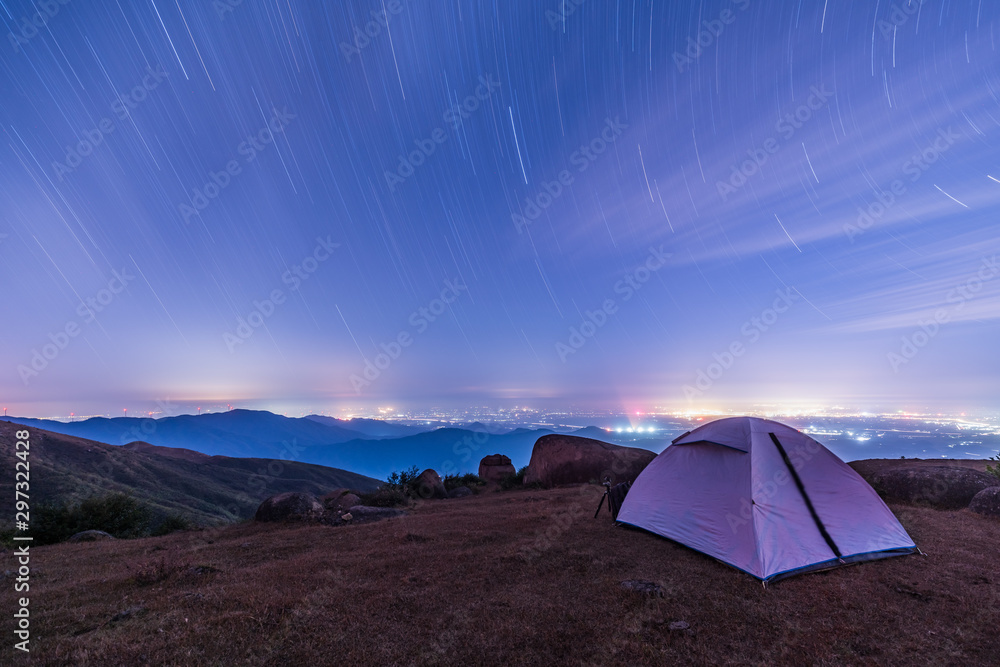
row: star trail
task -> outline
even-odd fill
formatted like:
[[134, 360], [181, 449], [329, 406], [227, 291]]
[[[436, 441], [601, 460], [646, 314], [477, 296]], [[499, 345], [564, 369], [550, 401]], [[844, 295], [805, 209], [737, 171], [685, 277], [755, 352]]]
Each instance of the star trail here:
[[5, 317], [0, 332], [0, 397], [11, 412], [31, 416], [146, 411], [159, 399], [308, 411], [339, 405], [543, 404], [637, 410], [657, 406], [719, 410], [761, 403], [847, 405], [876, 410], [995, 408], [1000, 397], [998, 225], [1000, 197], [999, 6], [979, 0], [905, 0], [852, 3], [763, 0], [668, 2], [644, 0], [209, 0], [4, 1], [0, 2], [0, 278]]

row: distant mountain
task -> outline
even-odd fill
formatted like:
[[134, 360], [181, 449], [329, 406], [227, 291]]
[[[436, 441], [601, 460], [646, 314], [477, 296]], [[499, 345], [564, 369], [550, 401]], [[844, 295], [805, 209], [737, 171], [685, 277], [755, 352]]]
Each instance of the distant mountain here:
[[615, 434], [609, 430], [594, 426], [589, 426], [584, 428], [578, 429], [572, 432], [573, 436], [602, 440], [607, 442], [609, 438], [613, 437]]
[[[30, 427], [30, 498], [32, 504], [59, 502], [119, 491], [128, 492], [149, 505], [159, 514], [180, 513], [199, 523], [215, 523], [250, 517], [265, 497], [287, 491], [305, 491], [321, 494], [338, 487], [369, 490], [379, 485], [377, 480], [350, 472], [306, 463], [257, 458], [232, 458], [206, 455], [191, 451], [173, 450], [138, 442], [128, 446], [116, 446]], [[0, 513], [5, 521], [14, 516], [15, 432], [20, 425], [0, 420], [0, 458], [3, 468], [11, 473], [0, 478]]]
[[355, 432], [371, 438], [394, 438], [407, 436], [425, 432], [430, 429], [425, 429], [377, 420], [361, 418], [354, 418], [347, 420], [343, 420], [331, 417], [319, 415], [310, 415], [304, 418], [327, 425]]
[[232, 410], [227, 412], [198, 415], [185, 415], [155, 419], [131, 418], [93, 418], [78, 422], [66, 422], [9, 417], [10, 421], [63, 434], [119, 445], [123, 445], [137, 440], [164, 447], [189, 449], [207, 454], [237, 457], [255, 457], [302, 460], [301, 451], [317, 445], [328, 445], [368, 437], [363, 433], [345, 428], [336, 424], [326, 424], [305, 418], [290, 418], [264, 411]]
[[400, 471], [415, 466], [421, 469], [432, 468], [443, 475], [478, 471], [479, 461], [488, 454], [501, 453], [509, 456], [516, 467], [527, 465], [533, 445], [538, 438], [553, 432], [544, 429], [495, 434], [488, 431], [453, 428], [441, 428], [436, 430], [400, 438], [375, 440], [354, 440], [334, 445], [312, 448], [305, 454], [311, 462], [354, 470], [363, 474], [382, 479], [394, 471]]
[[[510, 431], [506, 425], [473, 423], [462, 428], [445, 427], [423, 432], [419, 428], [363, 419], [342, 420], [317, 415], [301, 418], [289, 418], [264, 411], [234, 410], [228, 412], [152, 419], [130, 418], [98, 418], [68, 423], [54, 421], [14, 418], [10, 421], [69, 435], [120, 445], [142, 441], [131, 448], [178, 457], [181, 450], [192, 450], [183, 456], [191, 461], [191, 453], [237, 457], [252, 457], [299, 461], [350, 470], [379, 479], [412, 466], [435, 469], [442, 474], [477, 472], [480, 459], [487, 454], [507, 454], [517, 468], [527, 465], [535, 441], [554, 430], [520, 428]], [[612, 432], [595, 426], [576, 430], [571, 434], [617, 444], [640, 447], [659, 453], [670, 441]], [[172, 453], [157, 452], [156, 447], [172, 448]]]

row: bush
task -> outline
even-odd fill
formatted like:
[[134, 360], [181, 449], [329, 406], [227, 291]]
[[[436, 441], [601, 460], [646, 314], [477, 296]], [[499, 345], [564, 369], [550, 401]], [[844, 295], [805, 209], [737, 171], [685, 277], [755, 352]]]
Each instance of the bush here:
[[[994, 466], [987, 465], [986, 470], [989, 473], [999, 478], [1000, 478], [1000, 465]], [[987, 457], [987, 460], [1000, 462], [1000, 452], [998, 452], [998, 455], [994, 457]]]
[[510, 474], [501, 479], [499, 485], [502, 490], [509, 490], [517, 488], [523, 488], [524, 484], [524, 477], [528, 467], [526, 466], [519, 469], [516, 473]]
[[485, 486], [485, 482], [477, 475], [473, 473], [468, 473], [463, 475], [454, 474], [445, 476], [443, 480], [444, 485], [447, 491], [451, 491], [457, 488], [464, 486], [475, 492], [480, 487]]
[[156, 528], [151, 531], [151, 536], [163, 536], [174, 532], [193, 529], [193, 525], [185, 518], [179, 514], [169, 514], [160, 521]]
[[77, 504], [39, 504], [33, 511], [30, 533], [37, 545], [58, 543], [67, 539], [77, 532], [88, 530], [101, 530], [117, 538], [133, 538], [149, 535], [153, 514], [149, 507], [129, 495], [122, 493], [116, 493], [105, 496], [90, 497]]
[[360, 496], [362, 505], [374, 507], [385, 507], [390, 508], [407, 504], [408, 500], [406, 493], [400, 488], [387, 484], [380, 487], [376, 490], [370, 493], [361, 494]]
[[416, 496], [417, 479], [419, 476], [419, 469], [415, 466], [411, 466], [410, 468], [401, 472], [392, 472], [383, 487], [389, 487], [400, 491], [407, 495]]

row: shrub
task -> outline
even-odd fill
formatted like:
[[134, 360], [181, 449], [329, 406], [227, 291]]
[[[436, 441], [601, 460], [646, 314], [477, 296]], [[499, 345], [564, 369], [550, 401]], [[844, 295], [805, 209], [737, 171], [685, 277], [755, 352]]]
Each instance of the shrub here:
[[477, 475], [473, 473], [468, 473], [463, 475], [454, 474], [445, 476], [443, 480], [444, 485], [447, 491], [451, 491], [457, 488], [464, 486], [476, 492], [479, 487], [485, 486], [485, 482]]
[[186, 518], [179, 514], [169, 514], [161, 520], [157, 526], [151, 532], [151, 536], [163, 536], [174, 532], [193, 529], [193, 525]]
[[149, 535], [153, 514], [149, 507], [125, 493], [115, 493], [104, 496], [90, 497], [77, 504], [40, 504], [33, 510], [31, 533], [35, 544], [51, 544], [65, 540], [77, 532], [88, 530], [101, 530], [117, 538], [131, 538]]
[[419, 476], [419, 469], [415, 466], [411, 466], [410, 468], [401, 472], [392, 472], [388, 477], [386, 482], [382, 487], [389, 487], [400, 491], [409, 496], [416, 496], [417, 488], [417, 483], [416, 481]]
[[400, 488], [387, 484], [371, 492], [360, 495], [362, 505], [374, 507], [395, 507], [407, 504], [408, 501], [406, 493]]
[[[1000, 478], [1000, 465], [994, 466], [987, 465], [986, 470], [989, 473], [999, 478]], [[998, 452], [998, 455], [993, 457], [987, 457], [987, 460], [1000, 462], [1000, 452]]]
[[499, 485], [502, 490], [509, 490], [517, 488], [523, 488], [524, 484], [524, 477], [528, 467], [526, 466], [519, 469], [516, 473], [510, 474], [501, 479]]

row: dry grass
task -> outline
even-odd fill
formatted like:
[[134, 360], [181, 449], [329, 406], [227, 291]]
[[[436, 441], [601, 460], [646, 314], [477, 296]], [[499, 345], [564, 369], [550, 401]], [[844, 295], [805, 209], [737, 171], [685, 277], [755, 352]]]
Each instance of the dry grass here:
[[[244, 525], [130, 541], [56, 545], [35, 550], [31, 590], [33, 664], [140, 665], [394, 664], [403, 665], [638, 664], [997, 665], [1000, 661], [997, 555], [1000, 522], [964, 511], [948, 512], [898, 506], [892, 508], [928, 557], [908, 556], [788, 579], [766, 590], [751, 577], [661, 538], [611, 524], [607, 512], [592, 520], [602, 489], [585, 485], [552, 490], [487, 493], [470, 499], [424, 502], [405, 518], [349, 527]], [[665, 590], [663, 598], [647, 599], [621, 588], [620, 581], [631, 578], [657, 581]], [[687, 621], [690, 631], [669, 630], [672, 621]]]

